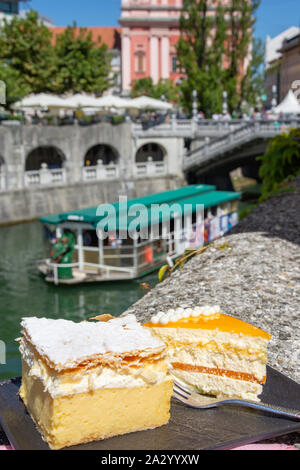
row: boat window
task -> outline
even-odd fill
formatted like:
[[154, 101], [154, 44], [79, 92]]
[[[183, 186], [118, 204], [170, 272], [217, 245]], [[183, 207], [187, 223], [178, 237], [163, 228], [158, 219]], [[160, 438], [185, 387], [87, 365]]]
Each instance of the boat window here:
[[96, 230], [83, 230], [83, 245], [89, 247], [98, 247], [99, 245], [99, 239], [98, 239]]
[[213, 206], [211, 209], [211, 214], [214, 216], [218, 215], [217, 214], [217, 206]]

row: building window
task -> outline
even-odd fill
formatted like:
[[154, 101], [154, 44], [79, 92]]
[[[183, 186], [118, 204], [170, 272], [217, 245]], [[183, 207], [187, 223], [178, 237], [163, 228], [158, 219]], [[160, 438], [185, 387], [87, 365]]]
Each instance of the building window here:
[[172, 56], [171, 69], [172, 73], [176, 73], [178, 68], [178, 63], [177, 58], [176, 56]]
[[140, 53], [136, 54], [136, 73], [144, 73], [145, 69], [144, 64], [145, 60], [144, 59], [144, 55], [143, 53]]
[[18, 2], [0, 1], [0, 11], [4, 12], [5, 13], [12, 13], [17, 14], [18, 12]]

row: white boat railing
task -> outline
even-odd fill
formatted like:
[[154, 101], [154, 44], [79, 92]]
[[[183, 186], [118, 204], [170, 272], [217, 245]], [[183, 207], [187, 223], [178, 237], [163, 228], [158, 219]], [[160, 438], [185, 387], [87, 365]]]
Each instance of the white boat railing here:
[[135, 273], [135, 270], [131, 268], [119, 267], [105, 265], [85, 262], [81, 263], [77, 262], [76, 263], [62, 264], [54, 263], [50, 261], [52, 260], [46, 259], [46, 265], [53, 270], [54, 285], [59, 285], [58, 269], [65, 268], [78, 268], [84, 275], [84, 266], [88, 267], [95, 268], [106, 273], [106, 279], [109, 279], [111, 271], [121, 272], [129, 274], [130, 277], [133, 277]]

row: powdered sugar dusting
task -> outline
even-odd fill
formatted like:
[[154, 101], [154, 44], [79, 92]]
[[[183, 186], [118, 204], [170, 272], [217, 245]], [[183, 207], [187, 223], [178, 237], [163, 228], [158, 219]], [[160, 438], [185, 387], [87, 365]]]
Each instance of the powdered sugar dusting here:
[[68, 320], [39, 318], [34, 317], [24, 318], [21, 324], [31, 342], [35, 347], [39, 354], [46, 355], [53, 364], [61, 366], [67, 364], [71, 367], [80, 361], [92, 356], [110, 353], [115, 354], [129, 353], [133, 351], [143, 351], [147, 349], [159, 348], [163, 348], [164, 344], [152, 335], [149, 329], [142, 327], [137, 321], [135, 315], [128, 315], [123, 317], [114, 319], [106, 323], [100, 322], [86, 322], [76, 323]]

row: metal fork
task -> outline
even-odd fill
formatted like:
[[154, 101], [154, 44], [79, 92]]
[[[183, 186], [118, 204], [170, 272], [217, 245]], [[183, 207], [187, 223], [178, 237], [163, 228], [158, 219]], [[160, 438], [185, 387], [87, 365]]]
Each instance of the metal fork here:
[[261, 411], [273, 413], [278, 416], [281, 416], [292, 419], [300, 420], [300, 411], [285, 408], [260, 402], [231, 398], [233, 399], [219, 399], [202, 395], [198, 392], [189, 390], [185, 384], [176, 378], [173, 385], [173, 396], [190, 407], [201, 409], [207, 409], [227, 405], [235, 405], [257, 409]]

